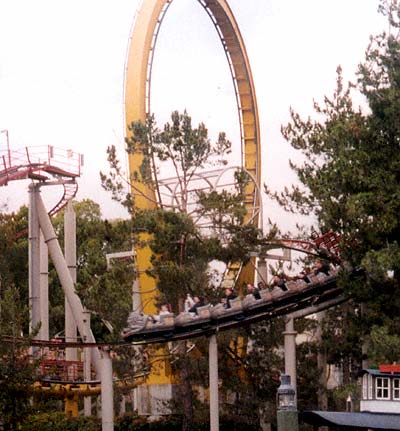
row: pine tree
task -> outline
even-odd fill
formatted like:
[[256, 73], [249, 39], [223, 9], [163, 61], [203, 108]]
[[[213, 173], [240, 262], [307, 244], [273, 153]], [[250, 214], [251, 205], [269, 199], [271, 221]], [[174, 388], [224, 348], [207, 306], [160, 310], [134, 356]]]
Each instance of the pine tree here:
[[[282, 128], [283, 135], [292, 146], [302, 154], [302, 162], [291, 166], [298, 176], [298, 183], [280, 193], [268, 193], [280, 202], [287, 210], [304, 214], [314, 214], [321, 232], [330, 230], [342, 234], [341, 253], [347, 268], [361, 268], [365, 274], [355, 281], [343, 270], [339, 282], [354, 300], [352, 313], [342, 314], [342, 320], [357, 325], [342, 332], [341, 344], [343, 357], [339, 360], [333, 334], [339, 330], [337, 326], [332, 331], [332, 321], [326, 323], [326, 340], [330, 340], [328, 355], [332, 361], [347, 362], [360, 359], [361, 346], [355, 342], [361, 339], [366, 355], [370, 329], [375, 324], [375, 335], [380, 326], [387, 336], [394, 336], [400, 328], [399, 310], [400, 266], [400, 224], [398, 215], [400, 210], [400, 74], [400, 3], [396, 0], [381, 0], [380, 11], [387, 16], [390, 30], [370, 39], [364, 62], [359, 65], [356, 83], [344, 84], [341, 68], [337, 70], [337, 84], [333, 97], [325, 97], [322, 103], [314, 102], [315, 116], [304, 119], [291, 109], [291, 122]], [[364, 96], [365, 104], [362, 108], [354, 108], [353, 101], [354, 91]], [[377, 345], [372, 335], [369, 349]], [[371, 350], [371, 358], [379, 356]], [[385, 360], [394, 360], [391, 355]]]

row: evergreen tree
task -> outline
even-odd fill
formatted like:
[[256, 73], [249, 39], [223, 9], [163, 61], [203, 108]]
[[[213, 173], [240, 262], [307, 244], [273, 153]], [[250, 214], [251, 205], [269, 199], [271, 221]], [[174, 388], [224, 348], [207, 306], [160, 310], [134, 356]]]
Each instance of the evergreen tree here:
[[24, 420], [31, 410], [29, 402], [33, 392], [33, 383], [35, 379], [37, 361], [33, 361], [31, 357], [29, 348], [30, 338], [28, 337], [21, 341], [25, 317], [28, 313], [27, 306], [22, 303], [20, 299], [18, 289], [11, 285], [6, 286], [2, 285], [2, 289], [0, 297], [0, 335], [1, 339], [0, 348], [0, 429], [10, 431], [19, 429], [19, 424]]
[[[360, 337], [366, 354], [371, 325], [376, 325], [375, 336], [381, 329], [387, 337], [395, 336], [400, 327], [399, 309], [400, 257], [399, 239], [400, 233], [399, 211], [400, 206], [400, 90], [400, 3], [396, 0], [381, 0], [380, 11], [387, 15], [391, 31], [371, 38], [364, 62], [359, 65], [357, 83], [344, 85], [340, 66], [337, 71], [337, 87], [332, 97], [325, 97], [323, 103], [314, 102], [315, 118], [304, 119], [297, 113], [291, 110], [291, 122], [282, 129], [283, 135], [294, 148], [303, 154], [303, 163], [291, 163], [291, 167], [297, 174], [299, 183], [279, 193], [267, 192], [281, 203], [287, 210], [304, 214], [314, 214], [321, 232], [331, 230], [342, 235], [341, 254], [347, 268], [362, 268], [365, 274], [354, 281], [344, 270], [339, 282], [354, 299], [352, 310], [342, 311], [341, 318], [326, 322], [325, 338], [329, 346], [328, 356], [332, 362], [347, 363], [360, 360]], [[365, 98], [365, 107], [356, 109], [353, 105], [352, 95], [357, 90]], [[377, 346], [376, 337], [372, 334], [370, 347]], [[393, 354], [385, 358], [381, 355], [380, 360], [393, 360]], [[376, 352], [371, 351], [371, 357], [377, 358]], [[339, 346], [336, 334], [341, 334]], [[340, 327], [345, 321], [346, 329]], [[338, 358], [339, 349], [342, 357]]]
[[[153, 116], [148, 116], [145, 123], [137, 122], [130, 125], [132, 135], [127, 138], [127, 154], [143, 153], [143, 160], [137, 171], [131, 173], [130, 184], [133, 193], [125, 194], [120, 164], [113, 146], [107, 150], [111, 168], [109, 176], [101, 174], [103, 187], [113, 193], [113, 197], [131, 209], [137, 245], [143, 244], [143, 233], [151, 234], [146, 241], [152, 252], [152, 269], [148, 272], [156, 279], [159, 292], [158, 301], [171, 303], [175, 312], [182, 311], [182, 302], [188, 293], [207, 297], [208, 301], [218, 301], [219, 292], [216, 288], [210, 263], [217, 260], [226, 264], [231, 261], [245, 261], [249, 259], [249, 252], [261, 242], [260, 231], [253, 225], [242, 225], [246, 212], [244, 205], [244, 190], [249, 178], [245, 171], [238, 169], [235, 175], [235, 187], [221, 192], [200, 190], [193, 192], [191, 185], [196, 176], [205, 169], [226, 164], [231, 145], [222, 132], [213, 145], [208, 137], [208, 132], [203, 122], [195, 129], [187, 112], [180, 114], [176, 111], [171, 114], [171, 121], [165, 124], [162, 130], [158, 130]], [[179, 349], [181, 353], [177, 363], [179, 367], [181, 394], [180, 403], [183, 410], [183, 430], [191, 429], [193, 420], [193, 407], [192, 386], [201, 376], [192, 365], [186, 354], [185, 342], [181, 342]], [[158, 201], [158, 210], [142, 210], [134, 206], [135, 200], [131, 195], [140, 194], [137, 183], [145, 183], [155, 190]], [[176, 178], [176, 190], [172, 206], [162, 200], [159, 177], [162, 170], [172, 171]], [[207, 228], [200, 228], [193, 219], [201, 219]]]
[[[100, 205], [89, 199], [84, 199], [73, 203], [76, 219], [77, 263], [77, 280], [76, 289], [84, 306], [92, 312], [93, 328], [96, 338], [107, 336], [107, 330], [101, 321], [109, 321], [114, 329], [112, 338], [118, 338], [126, 320], [126, 316], [132, 308], [131, 296], [132, 282], [134, 275], [133, 262], [113, 260], [112, 264], [107, 268], [106, 254], [116, 252], [132, 250], [131, 220], [106, 220], [102, 218]], [[64, 330], [64, 294], [54, 268], [50, 272], [51, 309], [50, 313], [52, 333]], [[54, 218], [53, 222], [61, 247], [64, 248], [64, 210]]]

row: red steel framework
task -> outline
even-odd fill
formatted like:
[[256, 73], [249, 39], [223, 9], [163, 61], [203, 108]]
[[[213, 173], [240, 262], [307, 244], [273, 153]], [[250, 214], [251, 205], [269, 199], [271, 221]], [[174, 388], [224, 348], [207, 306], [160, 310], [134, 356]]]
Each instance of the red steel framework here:
[[11, 181], [29, 179], [45, 183], [49, 185], [63, 185], [63, 193], [60, 199], [48, 213], [51, 217], [64, 208], [68, 201], [75, 197], [78, 189], [76, 178], [80, 176], [83, 163], [83, 156], [71, 150], [62, 149], [52, 146], [38, 146], [26, 147], [15, 150], [10, 149], [7, 140], [7, 150], [0, 150], [0, 187], [5, 186]]

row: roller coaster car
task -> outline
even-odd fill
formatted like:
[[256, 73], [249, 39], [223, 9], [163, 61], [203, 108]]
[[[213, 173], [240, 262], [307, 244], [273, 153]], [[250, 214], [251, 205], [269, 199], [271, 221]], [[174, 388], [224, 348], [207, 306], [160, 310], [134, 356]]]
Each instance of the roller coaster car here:
[[[143, 334], [155, 332], [171, 332], [174, 328], [175, 323], [174, 314], [170, 313], [158, 316], [143, 315], [138, 313], [130, 313], [127, 323], [128, 323], [128, 327], [124, 328], [122, 333], [122, 337], [127, 341], [131, 335], [138, 333], [143, 333]], [[159, 319], [154, 320], [155, 317]]]
[[276, 286], [271, 290], [271, 292], [270, 293], [272, 297], [272, 300], [276, 300], [285, 295], [286, 292], [284, 291], [280, 288]]
[[314, 286], [317, 285], [324, 283], [331, 277], [323, 273], [319, 273], [317, 274], [312, 274], [308, 275], [308, 279], [310, 280], [310, 284]]
[[243, 308], [247, 311], [252, 312], [258, 309], [263, 309], [273, 308], [276, 301], [280, 300], [282, 298], [291, 291], [283, 291], [280, 287], [275, 286], [272, 290], [268, 289], [262, 289], [260, 292], [261, 299], [255, 300], [253, 297], [253, 300], [244, 298]]
[[147, 331], [153, 331], [151, 330], [162, 331], [163, 329], [167, 330], [170, 330], [174, 328], [175, 324], [175, 315], [172, 313], [165, 313], [167, 314], [157, 315], [152, 317], [147, 320], [146, 325], [144, 329]]
[[175, 319], [175, 325], [178, 326], [184, 326], [194, 318], [194, 313], [186, 312], [181, 312]]
[[238, 315], [239, 318], [242, 314], [243, 308], [242, 301], [240, 297], [237, 297], [237, 298], [230, 300], [229, 305], [230, 303], [230, 308], [225, 308], [222, 304], [218, 304], [211, 309], [211, 318], [214, 320], [219, 320], [224, 318], [228, 316], [237, 315]]
[[127, 321], [128, 327], [124, 328], [122, 333], [122, 337], [125, 338], [131, 334], [133, 333], [142, 331], [146, 326], [148, 321], [151, 318], [147, 315], [145, 315], [134, 312], [133, 312], [129, 314]]
[[211, 306], [210, 304], [197, 308], [197, 314], [188, 312], [184, 312], [179, 314], [175, 319], [175, 325], [182, 327], [191, 327], [199, 325], [202, 325], [207, 322], [211, 321]]
[[249, 308], [250, 306], [254, 304], [258, 301], [262, 301], [262, 299], [256, 300], [253, 294], [247, 294], [243, 300], [242, 301], [242, 307], [245, 309]]
[[297, 280], [288, 281], [286, 284], [287, 289], [292, 292], [297, 292], [302, 290], [308, 286], [308, 282], [307, 284], [304, 280], [299, 279]]

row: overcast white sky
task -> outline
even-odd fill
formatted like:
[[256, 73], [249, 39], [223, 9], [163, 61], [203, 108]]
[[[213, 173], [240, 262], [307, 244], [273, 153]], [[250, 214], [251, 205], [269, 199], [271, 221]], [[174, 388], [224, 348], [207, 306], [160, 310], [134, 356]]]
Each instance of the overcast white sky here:
[[[124, 134], [123, 95], [124, 62], [130, 30], [139, 0], [15, 0], [11, 1], [1, 0], [0, 5], [0, 129], [9, 129], [11, 147], [15, 149], [26, 146], [47, 145], [72, 149], [85, 155], [84, 175], [80, 178], [78, 199], [89, 198], [101, 203], [105, 218], [124, 214], [101, 189], [98, 171], [106, 169], [106, 147], [115, 143], [122, 151]], [[287, 121], [290, 105], [305, 116], [311, 112], [313, 98], [320, 100], [324, 94], [331, 94], [334, 88], [336, 66], [342, 65], [346, 79], [353, 79], [357, 64], [362, 60], [370, 35], [382, 31], [386, 22], [377, 12], [379, 0], [229, 0], [246, 45], [254, 77], [261, 121], [263, 178], [272, 188], [279, 188], [294, 181], [287, 160], [294, 155], [280, 134], [280, 126]], [[239, 141], [236, 107], [228, 68], [222, 48], [209, 18], [195, 0], [174, 0], [163, 23], [158, 41], [153, 76], [152, 107], [161, 125], [173, 110], [186, 108], [196, 121], [204, 121], [214, 137], [219, 130], [225, 130], [235, 146]], [[7, 202], [12, 211], [27, 201], [27, 182], [18, 182], [0, 189], [0, 203]], [[280, 218], [277, 208], [269, 203], [264, 212], [273, 220]]]

